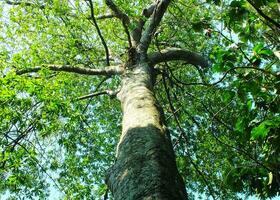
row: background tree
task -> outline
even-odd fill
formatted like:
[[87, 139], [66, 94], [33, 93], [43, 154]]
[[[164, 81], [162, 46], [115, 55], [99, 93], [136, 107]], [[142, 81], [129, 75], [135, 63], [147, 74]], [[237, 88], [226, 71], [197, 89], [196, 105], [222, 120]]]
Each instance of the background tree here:
[[[108, 194], [105, 177], [111, 167], [118, 165], [118, 159], [115, 164], [115, 153], [121, 130], [121, 109], [119, 101], [114, 97], [122, 89], [119, 84], [125, 80], [121, 74], [134, 70], [137, 63], [142, 59], [151, 67], [155, 66], [153, 72], [154, 93], [165, 114], [165, 120], [169, 130], [178, 168], [184, 179], [189, 199], [195, 198], [196, 193], [216, 199], [238, 199], [241, 195], [256, 195], [262, 198], [277, 196], [280, 188], [279, 123], [279, 36], [280, 28], [278, 4], [276, 0], [247, 0], [221, 1], [217, 0], [195, 1], [188, 0], [168, 1], [96, 1], [29, 0], [15, 1], [6, 0], [1, 2], [0, 65], [1, 69], [0, 100], [1, 140], [0, 173], [1, 177], [0, 190], [3, 194], [8, 191], [9, 199], [28, 198], [45, 198], [51, 193], [69, 199], [99, 199]], [[207, 57], [212, 65], [207, 65]], [[138, 46], [145, 43], [149, 46]], [[201, 56], [192, 52], [199, 52]]]

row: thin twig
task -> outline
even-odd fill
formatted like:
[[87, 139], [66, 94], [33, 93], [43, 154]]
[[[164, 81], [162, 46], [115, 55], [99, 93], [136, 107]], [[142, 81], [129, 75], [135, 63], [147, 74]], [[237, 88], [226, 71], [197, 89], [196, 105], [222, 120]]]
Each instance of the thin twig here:
[[114, 91], [108, 90], [104, 90], [106, 91], [101, 91], [97, 92], [82, 96], [76, 99], [76, 100], [80, 101], [78, 100], [82, 100], [95, 97], [98, 96], [106, 94], [107, 95], [111, 96], [111, 97], [116, 95], [116, 92]]
[[[96, 93], [102, 85], [106, 80], [110, 78], [111, 77], [105, 77], [105, 78], [101, 80], [99, 84], [96, 86], [95, 91]], [[84, 114], [91, 102], [93, 98], [92, 96], [88, 101], [86, 106], [85, 107], [82, 112]]]
[[105, 40], [97, 23], [95, 17], [94, 13], [94, 9], [92, 0], [88, 0], [90, 5], [91, 17], [93, 23], [95, 27], [100, 38], [105, 50], [106, 58], [106, 63], [108, 67], [110, 64], [110, 59], [109, 50]]
[[227, 76], [230, 72], [235, 70], [238, 69], [248, 69], [260, 71], [264, 73], [264, 74], [268, 74], [276, 77], [278, 77], [280, 76], [274, 73], [260, 68], [246, 66], [244, 67], [234, 67], [226, 71], [222, 77], [222, 78], [217, 81], [213, 83], [209, 83], [197, 82], [186, 83], [178, 79], [174, 76], [172, 76], [176, 82], [177, 82], [181, 84], [186, 86], [191, 85], [197, 85], [210, 86], [214, 86], [222, 82]]
[[[213, 188], [209, 186], [211, 185], [208, 184], [208, 182], [205, 177], [202, 171], [200, 170], [199, 169], [197, 165], [195, 163], [191, 158], [190, 154], [186, 151], [185, 151], [188, 156], [189, 159], [192, 165], [194, 166], [195, 170], [200, 177], [201, 175], [201, 179], [202, 178], [204, 182], [207, 187], [210, 194], [214, 200], [217, 198], [215, 197]], [[186, 144], [187, 146], [187, 143]]]

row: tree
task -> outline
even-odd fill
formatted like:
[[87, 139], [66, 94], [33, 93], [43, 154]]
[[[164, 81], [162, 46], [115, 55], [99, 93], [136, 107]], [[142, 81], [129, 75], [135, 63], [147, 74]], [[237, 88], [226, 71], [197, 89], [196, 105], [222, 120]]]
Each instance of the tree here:
[[173, 1], [165, 0], [132, 2], [115, 0], [96, 1], [33, 0], [12, 1], [6, 0], [2, 2], [1, 39], [1, 126], [1, 175], [4, 181], [0, 183], [0, 191], [7, 192], [12, 199], [19, 195], [32, 199], [36, 197], [45, 198], [55, 187], [65, 199], [93, 199], [108, 198], [108, 188], [113, 199], [193, 199], [196, 193], [216, 199], [239, 199], [238, 193], [245, 195], [257, 195], [262, 198], [277, 196], [280, 187], [279, 156], [279, 74], [279, 21], [276, 1], [190, 1]]

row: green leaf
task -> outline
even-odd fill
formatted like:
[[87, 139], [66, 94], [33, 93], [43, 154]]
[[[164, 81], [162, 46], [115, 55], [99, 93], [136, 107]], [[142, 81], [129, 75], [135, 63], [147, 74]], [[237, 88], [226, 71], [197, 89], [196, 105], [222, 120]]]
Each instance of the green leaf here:
[[253, 102], [254, 101], [251, 100], [247, 101], [247, 106], [248, 110], [254, 109], [253, 108]]
[[263, 49], [264, 45], [263, 43], [258, 43], [260, 44], [255, 45], [253, 49], [253, 52], [257, 53], [258, 55], [259, 53], [262, 49]]
[[251, 134], [252, 139], [257, 139], [261, 138], [262, 139], [267, 136], [268, 133], [270, 129], [271, 128], [266, 126], [266, 122], [264, 122], [259, 125], [259, 126], [252, 129]]
[[268, 176], [269, 177], [267, 185], [271, 185], [273, 180], [273, 174], [274, 173], [270, 172], [269, 171]]
[[279, 127], [280, 123], [280, 117], [278, 116], [276, 117], [275, 117], [271, 120], [267, 120], [263, 121], [260, 125], [252, 129], [251, 134], [251, 138], [254, 139], [261, 139], [265, 138], [268, 134], [271, 128], [274, 128]]
[[244, 119], [242, 118], [238, 118], [238, 119], [235, 125], [235, 128], [237, 131], [242, 133], [244, 131], [245, 127]]
[[269, 56], [273, 55], [273, 51], [269, 49], [264, 49], [258, 52], [260, 53], [258, 54], [263, 55]]
[[224, 91], [223, 96], [223, 100], [227, 103], [229, 103], [230, 100], [232, 100], [233, 96], [234, 98], [235, 92], [228, 90], [226, 91]]

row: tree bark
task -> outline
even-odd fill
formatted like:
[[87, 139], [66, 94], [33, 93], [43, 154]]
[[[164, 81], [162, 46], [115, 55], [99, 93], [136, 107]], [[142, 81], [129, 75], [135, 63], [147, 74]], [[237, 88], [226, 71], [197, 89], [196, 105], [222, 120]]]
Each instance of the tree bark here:
[[99, 75], [108, 76], [115, 75], [119, 75], [123, 73], [123, 66], [119, 65], [120, 66], [111, 66], [103, 68], [92, 69], [92, 68], [81, 67], [65, 65], [43, 65], [41, 68], [41, 66], [33, 68], [29, 68], [21, 70], [16, 71], [17, 76], [18, 75], [21, 75], [34, 72], [37, 72], [43, 69], [44, 67], [50, 70], [54, 71], [63, 72], [67, 72], [80, 74], [85, 75]]
[[175, 157], [168, 132], [164, 124], [163, 115], [157, 101], [154, 96], [153, 89], [153, 73], [147, 63], [141, 63], [126, 71], [123, 77], [121, 90], [118, 95], [121, 102], [123, 112], [122, 133], [117, 149], [116, 162], [108, 172], [107, 183], [111, 192], [115, 200], [138, 200], [143, 199], [148, 200], [152, 199], [161, 200], [180, 200], [187, 199], [187, 195], [182, 178], [179, 174], [176, 166]]

